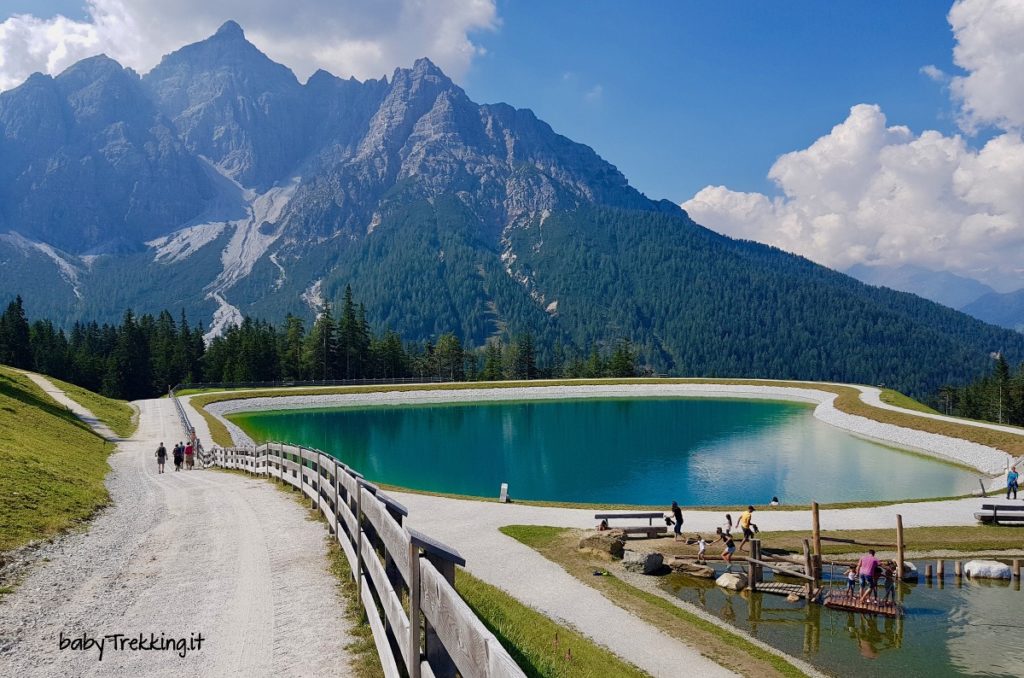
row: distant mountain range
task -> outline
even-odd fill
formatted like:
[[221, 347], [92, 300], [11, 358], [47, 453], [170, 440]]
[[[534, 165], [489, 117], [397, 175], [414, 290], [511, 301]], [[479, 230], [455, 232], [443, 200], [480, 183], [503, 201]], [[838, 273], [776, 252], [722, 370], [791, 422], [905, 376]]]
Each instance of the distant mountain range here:
[[896, 290], [908, 292], [961, 311], [989, 323], [1024, 332], [1024, 289], [1007, 293], [1000, 293], [979, 281], [946, 272], [932, 270], [912, 265], [890, 266], [868, 266], [859, 264], [847, 269], [847, 274], [870, 285], [887, 287]]
[[24, 295], [29, 312], [69, 323], [78, 319], [114, 320], [129, 306], [140, 312], [183, 308], [215, 333], [247, 314], [278, 320], [288, 312], [312, 319], [326, 301], [337, 300], [347, 284], [365, 302], [371, 323], [422, 341], [453, 330], [471, 345], [525, 331], [535, 334], [542, 354], [552, 355], [557, 345], [579, 350], [625, 338], [635, 341], [643, 362], [659, 372], [724, 376], [836, 379], [893, 385], [918, 394], [986, 371], [991, 350], [1024, 359], [1024, 335], [996, 328], [917, 297], [870, 286], [777, 249], [722, 237], [694, 223], [675, 203], [648, 199], [590, 148], [559, 135], [527, 109], [475, 103], [426, 58], [381, 80], [343, 80], [321, 70], [303, 84], [247, 41], [240, 26], [229, 21], [210, 38], [172, 53], [143, 78], [102, 55], [81, 61], [56, 77], [37, 74], [0, 97], [0, 296]]

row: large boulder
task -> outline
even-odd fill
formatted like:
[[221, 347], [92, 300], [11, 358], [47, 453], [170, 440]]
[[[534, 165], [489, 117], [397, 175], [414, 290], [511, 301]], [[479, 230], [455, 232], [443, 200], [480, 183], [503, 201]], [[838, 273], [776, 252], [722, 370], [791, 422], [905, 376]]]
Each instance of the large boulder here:
[[741, 573], [727, 572], [719, 576], [716, 580], [717, 585], [726, 589], [736, 591], [740, 591], [746, 588], [748, 581], [746, 575]]
[[662, 554], [655, 552], [640, 552], [629, 550], [625, 550], [623, 557], [623, 566], [628, 571], [641, 573], [647, 575], [655, 574], [663, 568], [664, 560]]
[[674, 558], [666, 563], [675, 572], [682, 573], [699, 578], [715, 579], [715, 570], [709, 566], [699, 564], [692, 561], [678, 558]]
[[578, 546], [581, 549], [601, 554], [607, 554], [614, 558], [622, 558], [624, 552], [626, 540], [625, 534], [621, 531], [617, 530], [607, 530], [605, 531], [594, 531], [586, 533], [580, 540]]
[[905, 560], [903, 567], [903, 575], [902, 580], [905, 582], [915, 582], [919, 580], [919, 573], [914, 563]]
[[966, 575], [972, 578], [1007, 579], [1011, 579], [1011, 570], [1010, 566], [1000, 562], [992, 560], [973, 560], [966, 563], [963, 570]]

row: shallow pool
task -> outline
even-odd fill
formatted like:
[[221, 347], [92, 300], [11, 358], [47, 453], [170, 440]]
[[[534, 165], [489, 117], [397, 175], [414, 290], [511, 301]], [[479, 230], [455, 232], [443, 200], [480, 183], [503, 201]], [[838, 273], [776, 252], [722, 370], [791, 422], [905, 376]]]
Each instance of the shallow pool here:
[[821, 606], [787, 602], [784, 597], [767, 594], [726, 591], [708, 580], [699, 580], [683, 575], [674, 575], [665, 579], [664, 588], [683, 600], [691, 602], [777, 648], [805, 660], [829, 674], [842, 677], [898, 676], [938, 678], [948, 676], [1018, 677], [1024, 675], [1024, 597], [1019, 583], [962, 580], [959, 584], [949, 576], [942, 584], [903, 585], [900, 594], [907, 613], [901, 620], [831, 610]]
[[497, 496], [500, 484], [508, 481], [512, 497], [535, 500], [663, 505], [673, 500], [692, 505], [767, 503], [773, 495], [790, 504], [817, 499], [831, 502], [948, 496], [970, 491], [977, 482], [975, 474], [952, 465], [864, 440], [815, 419], [810, 406], [796, 403], [752, 400], [692, 398], [630, 398], [387, 406], [240, 413], [229, 416], [256, 441], [281, 440], [327, 451], [376, 482], [430, 491], [480, 496]]

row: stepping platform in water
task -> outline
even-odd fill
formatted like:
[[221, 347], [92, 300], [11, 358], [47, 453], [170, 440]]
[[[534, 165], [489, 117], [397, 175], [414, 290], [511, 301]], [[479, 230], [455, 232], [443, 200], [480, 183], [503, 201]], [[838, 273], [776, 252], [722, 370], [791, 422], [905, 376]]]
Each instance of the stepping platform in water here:
[[784, 596], [795, 595], [805, 599], [807, 589], [806, 585], [802, 585], [776, 582], [764, 582], [756, 584], [756, 591], [760, 593], [765, 593]]
[[844, 593], [831, 592], [825, 598], [823, 603], [827, 608], [881, 615], [892, 617], [903, 616], [903, 608], [898, 604], [891, 602], [882, 602], [870, 600], [866, 602], [861, 602], [858, 597]]

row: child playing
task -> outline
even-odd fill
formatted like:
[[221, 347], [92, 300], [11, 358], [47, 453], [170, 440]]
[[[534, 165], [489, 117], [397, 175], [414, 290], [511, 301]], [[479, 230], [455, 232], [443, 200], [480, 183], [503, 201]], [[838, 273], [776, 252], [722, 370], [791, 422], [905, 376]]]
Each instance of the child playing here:
[[895, 603], [895, 564], [891, 561], [884, 566], [882, 573], [885, 591], [883, 603]]
[[852, 596], [856, 595], [857, 572], [855, 567], [851, 565], [846, 571], [847, 585], [847, 593]]
[[700, 564], [706, 564], [706, 549], [708, 542], [704, 539], [703, 535], [698, 535], [698, 547], [697, 562]]

